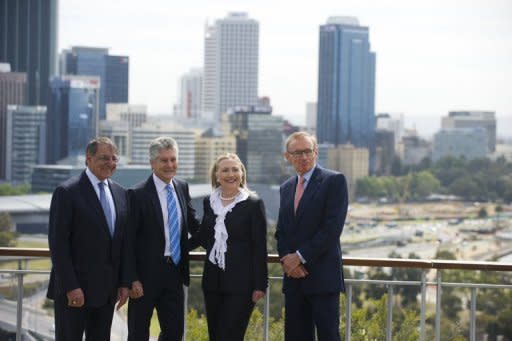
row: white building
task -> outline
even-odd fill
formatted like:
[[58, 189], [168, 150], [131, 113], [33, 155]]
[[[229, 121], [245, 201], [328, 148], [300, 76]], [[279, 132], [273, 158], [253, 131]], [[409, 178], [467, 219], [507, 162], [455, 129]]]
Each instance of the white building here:
[[131, 160], [132, 164], [144, 165], [149, 164], [149, 146], [151, 141], [156, 138], [162, 136], [168, 136], [174, 138], [178, 144], [179, 154], [179, 166], [177, 176], [186, 179], [192, 179], [195, 174], [195, 140], [197, 132], [193, 130], [187, 130], [177, 127], [172, 124], [163, 124], [147, 123], [132, 130], [131, 149]]
[[442, 117], [441, 124], [441, 129], [460, 128], [484, 128], [488, 136], [488, 148], [490, 152], [494, 152], [496, 148], [496, 123], [495, 112], [487, 111], [452, 111], [446, 116]]
[[220, 114], [225, 113], [227, 109], [239, 106], [257, 105], [258, 99], [259, 37], [259, 23], [255, 20], [249, 18], [247, 13], [229, 13], [227, 18], [216, 20], [214, 25], [206, 27], [204, 53], [203, 109], [205, 117], [211, 115], [215, 123], [220, 122]]
[[435, 162], [446, 156], [463, 157], [467, 160], [478, 158], [486, 157], [489, 152], [488, 147], [488, 138], [487, 131], [483, 128], [455, 128], [451, 129], [442, 129], [434, 135], [432, 154], [432, 160]]
[[177, 113], [177, 118], [184, 120], [192, 120], [197, 121], [202, 119], [202, 109], [203, 75], [203, 70], [200, 68], [195, 68], [186, 73], [180, 78]]
[[5, 168], [6, 180], [17, 183], [28, 183], [31, 179], [32, 169], [35, 165], [45, 162], [45, 125], [47, 108], [43, 106], [27, 106], [7, 105], [7, 112], [6, 161]]

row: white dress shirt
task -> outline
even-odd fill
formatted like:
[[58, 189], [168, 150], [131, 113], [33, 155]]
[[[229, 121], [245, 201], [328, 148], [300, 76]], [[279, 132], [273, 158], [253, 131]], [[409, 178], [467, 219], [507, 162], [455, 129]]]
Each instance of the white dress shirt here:
[[105, 193], [108, 205], [109, 205], [111, 214], [112, 223], [115, 228], [116, 218], [116, 212], [115, 205], [112, 194], [109, 187], [107, 179], [101, 181], [92, 173], [88, 167], [87, 167], [85, 172], [89, 179], [89, 180], [93, 186], [93, 187], [98, 198], [99, 201], [100, 199], [100, 191], [98, 183], [103, 182], [104, 184]]
[[[164, 252], [164, 256], [170, 256], [170, 242], [168, 222], [167, 196], [168, 192], [166, 186], [168, 185], [153, 173], [153, 178], [159, 199], [163, 217], [164, 225], [165, 245]], [[169, 184], [173, 189], [173, 193], [174, 197], [177, 207], [177, 217], [179, 225], [181, 228], [182, 216], [181, 207], [177, 195], [176, 190], [174, 186], [172, 180]]]

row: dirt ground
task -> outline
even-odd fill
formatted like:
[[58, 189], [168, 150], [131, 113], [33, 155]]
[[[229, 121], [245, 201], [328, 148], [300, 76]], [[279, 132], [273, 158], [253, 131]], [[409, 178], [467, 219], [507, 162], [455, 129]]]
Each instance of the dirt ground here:
[[[348, 215], [348, 219], [357, 221], [380, 220], [384, 221], [403, 220], [420, 220], [451, 219], [477, 217], [481, 208], [485, 208], [489, 216], [495, 215], [496, 203], [472, 203], [464, 202], [446, 201], [444, 202], [412, 203], [407, 203], [401, 204], [397, 203], [387, 204], [358, 204], [360, 203], [351, 204]], [[512, 205], [501, 205], [504, 213], [512, 214]]]

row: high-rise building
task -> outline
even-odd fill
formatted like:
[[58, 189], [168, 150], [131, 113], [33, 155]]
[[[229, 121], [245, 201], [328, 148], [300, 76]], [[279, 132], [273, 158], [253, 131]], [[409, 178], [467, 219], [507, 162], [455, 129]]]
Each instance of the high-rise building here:
[[101, 86], [99, 97], [99, 109], [100, 119], [105, 119], [106, 115], [106, 103], [128, 103], [129, 87], [129, 56], [119, 56], [109, 55], [109, 48], [81, 47], [71, 47], [71, 50], [63, 50], [61, 57], [61, 73], [65, 74], [91, 76], [96, 76], [100, 78]]
[[29, 0], [0, 0], [0, 62], [9, 63], [13, 72], [23, 72], [27, 74], [27, 104], [32, 105], [47, 105], [48, 99], [48, 86], [49, 78], [57, 73], [57, 46], [58, 0], [33, 1]]
[[487, 132], [488, 138], [488, 147], [490, 152], [494, 152], [496, 149], [496, 123], [495, 112], [487, 111], [452, 111], [446, 116], [442, 117], [441, 126], [442, 129], [459, 128], [483, 128]]
[[256, 105], [258, 101], [259, 35], [259, 23], [255, 20], [249, 18], [247, 13], [229, 13], [227, 18], [216, 20], [214, 25], [206, 27], [205, 38], [204, 67], [203, 96], [203, 108], [206, 117], [210, 115], [215, 123], [220, 122], [220, 114], [224, 113], [229, 109], [238, 106]]
[[312, 135], [316, 135], [317, 117], [317, 103], [315, 102], [307, 102], [306, 105], [306, 131]]
[[319, 143], [329, 143], [337, 145], [350, 143], [356, 147], [368, 148], [371, 156], [374, 148], [375, 130], [375, 68], [376, 58], [375, 53], [370, 50], [369, 35], [369, 29], [359, 25], [357, 18], [347, 17], [330, 17], [326, 24], [320, 26], [318, 89], [317, 110], [317, 135]]
[[35, 165], [45, 162], [45, 139], [46, 107], [42, 106], [23, 106], [9, 105], [7, 109], [7, 142], [6, 165], [5, 169], [6, 173], [6, 180], [17, 183], [29, 183], [31, 179], [32, 169]]
[[227, 116], [230, 124], [230, 131], [236, 138], [236, 152], [245, 166], [248, 173], [247, 178], [249, 182], [256, 183], [280, 183], [283, 172], [283, 135], [282, 131], [283, 127], [283, 117], [271, 115], [273, 109], [268, 106], [251, 106], [238, 108]]
[[62, 159], [65, 158], [84, 154], [84, 149], [87, 144], [98, 132], [98, 110], [100, 81], [99, 77], [85, 76], [66, 75], [52, 78], [50, 82], [51, 93], [47, 115], [46, 127], [47, 131], [46, 142], [46, 155], [48, 164], [53, 164]]
[[7, 145], [7, 105], [21, 105], [26, 104], [27, 98], [27, 77], [26, 73], [16, 72], [10, 72], [10, 65], [2, 62], [0, 65], [0, 179], [6, 179], [6, 161]]
[[[394, 141], [395, 145], [399, 143], [404, 135], [405, 130], [404, 129], [404, 117], [403, 113], [380, 113], [376, 115], [376, 129], [384, 130], [389, 131], [394, 133]], [[378, 142], [375, 144], [378, 145]]]
[[203, 70], [199, 68], [197, 69], [192, 69], [183, 75], [180, 79], [179, 102], [177, 116], [183, 120], [191, 120], [195, 121], [202, 120], [202, 109], [203, 75]]

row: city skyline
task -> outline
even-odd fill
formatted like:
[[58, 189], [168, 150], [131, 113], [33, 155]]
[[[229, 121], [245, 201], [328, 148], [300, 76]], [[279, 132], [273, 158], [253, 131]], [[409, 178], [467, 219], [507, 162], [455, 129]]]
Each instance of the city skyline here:
[[[112, 53], [130, 56], [130, 102], [134, 104], [147, 104], [149, 114], [170, 114], [175, 103], [179, 76], [192, 68], [202, 66], [204, 26], [226, 16], [228, 12], [245, 12], [260, 23], [260, 49], [259, 96], [270, 96], [276, 114], [299, 124], [304, 123], [306, 102], [316, 101], [318, 77], [318, 28], [331, 16], [356, 16], [361, 25], [369, 27], [373, 52], [377, 53], [376, 100], [376, 112], [405, 113], [406, 127], [412, 127], [412, 122], [432, 120], [440, 127], [440, 117], [454, 110], [495, 110], [498, 121], [498, 134], [506, 132], [500, 119], [510, 120], [512, 116], [512, 98], [505, 82], [512, 77], [512, 46], [509, 42], [512, 31], [512, 3], [501, 0], [487, 1], [475, 0], [462, 3], [455, 1], [347, 1], [340, 3], [321, 1], [313, 7], [289, 1], [275, 2], [224, 1], [212, 3], [199, 0], [177, 6], [163, 1], [153, 1], [149, 7], [141, 8], [128, 0], [120, 4], [68, 0], [60, 2], [59, 29], [59, 51], [74, 46], [110, 47]], [[417, 124], [419, 130], [425, 127]]]

